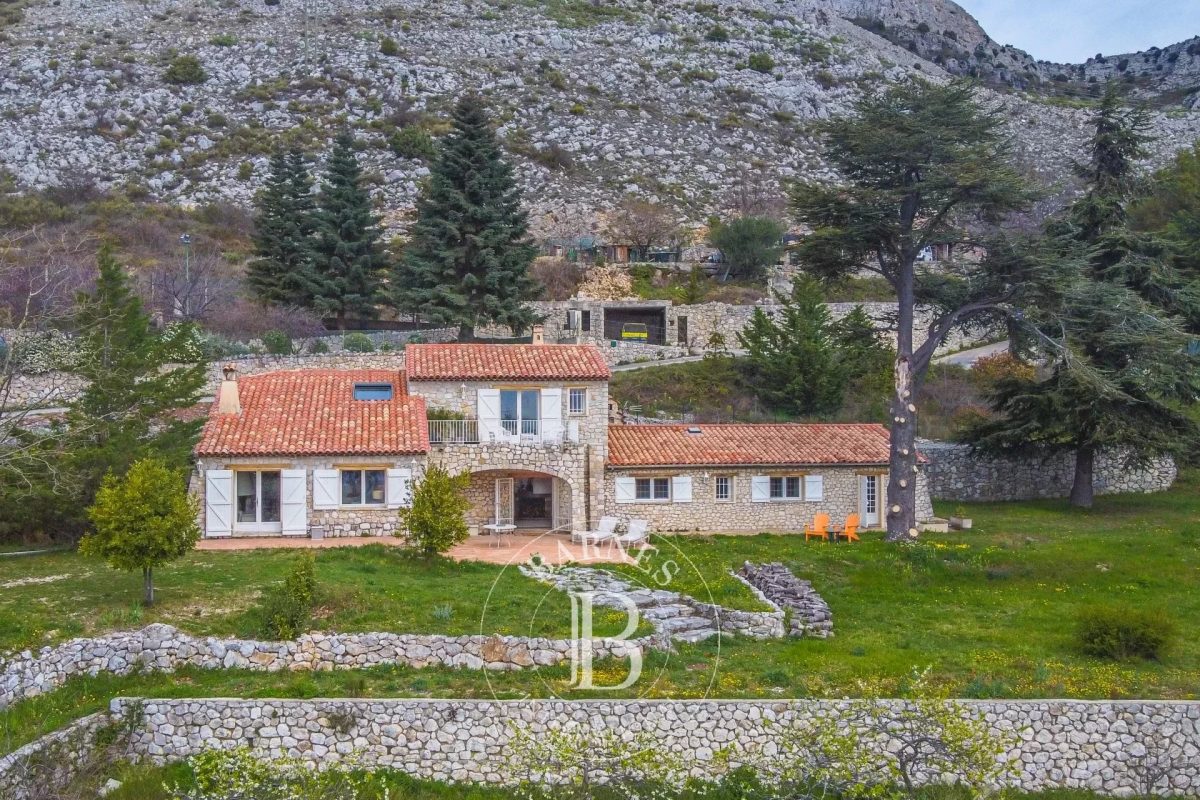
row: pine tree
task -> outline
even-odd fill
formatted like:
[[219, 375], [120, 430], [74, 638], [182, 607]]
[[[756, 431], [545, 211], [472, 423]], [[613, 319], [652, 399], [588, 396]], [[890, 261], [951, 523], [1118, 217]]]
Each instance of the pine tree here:
[[[1026, 205], [1031, 196], [1022, 177], [1010, 164], [1010, 147], [998, 112], [985, 110], [975, 99], [975, 88], [963, 81], [941, 85], [915, 80], [860, 99], [854, 116], [818, 123], [827, 159], [841, 173], [842, 184], [799, 181], [793, 188], [791, 206], [797, 220], [813, 229], [794, 249], [804, 267], [821, 278], [835, 279], [867, 269], [887, 280], [898, 296], [893, 393], [889, 401], [890, 447], [887, 517], [888, 540], [907, 540], [917, 536], [916, 481], [916, 397], [935, 351], [956, 326], [1000, 321], [1020, 316], [1020, 307], [1039, 291], [1049, 266], [1023, 259], [987, 259], [982, 263], [959, 263], [953, 271], [927, 272], [918, 267], [919, 254], [930, 244], [949, 241], [994, 248], [978, 236], [994, 221]], [[934, 319], [926, 343], [914, 347], [915, 308], [920, 304], [934, 309]]]
[[67, 411], [68, 472], [74, 476], [73, 486], [84, 506], [90, 503], [104, 475], [110, 471], [120, 477], [137, 458], [155, 457], [174, 470], [188, 465], [202, 421], [180, 421], [174, 413], [196, 405], [206, 378], [206, 366], [199, 361], [191, 324], [173, 325], [161, 333], [154, 330], [139, 298], [131, 291], [128, 278], [107, 247], [99, 253], [97, 283], [94, 292], [80, 296], [75, 320], [82, 359], [75, 371], [88, 385]]
[[748, 352], [748, 360], [755, 378], [758, 394], [772, 406], [799, 415], [826, 415], [835, 412], [840, 406], [847, 375], [839, 362], [831, 334], [830, 316], [817, 281], [804, 275], [794, 280], [792, 294], [782, 306], [778, 319], [773, 320], [757, 307], [746, 329], [738, 335], [739, 342]]
[[1095, 115], [1088, 162], [1077, 166], [1088, 190], [1063, 218], [1046, 227], [1057, 257], [1075, 265], [1076, 276], [1054, 309], [1042, 309], [1042, 323], [1048, 333], [1062, 331], [1066, 349], [1039, 355], [1051, 363], [1040, 379], [1009, 378], [997, 384], [990, 401], [1000, 418], [982, 423], [967, 435], [980, 448], [996, 452], [1072, 453], [1076, 460], [1070, 503], [1081, 508], [1092, 506], [1094, 461], [1100, 449], [1123, 449], [1134, 462], [1159, 454], [1179, 454], [1200, 437], [1200, 430], [1185, 409], [1200, 400], [1200, 358], [1190, 356], [1183, 320], [1200, 318], [1200, 305], [1170, 262], [1170, 249], [1152, 235], [1135, 233], [1129, 226], [1128, 209], [1137, 189], [1136, 162], [1144, 156], [1146, 121], [1144, 111], [1122, 109], [1120, 96], [1111, 86]]
[[527, 216], [521, 207], [521, 193], [510, 166], [504, 159], [481, 99], [468, 94], [459, 100], [453, 114], [453, 130], [442, 142], [428, 182], [417, 202], [418, 218], [392, 283], [398, 305], [439, 323], [459, 325], [461, 339], [470, 340], [479, 324], [497, 323], [522, 332], [536, 317], [524, 303], [537, 297], [539, 287], [527, 271], [537, 251], [527, 239]]
[[317, 203], [315, 234], [312, 250], [314, 281], [313, 306], [319, 313], [336, 317], [339, 330], [344, 330], [347, 317], [372, 318], [378, 314], [377, 304], [382, 300], [381, 283], [387, 261], [380, 243], [381, 233], [368, 191], [363, 187], [362, 172], [353, 148], [353, 139], [347, 132], [337, 137], [329, 158]]
[[278, 151], [271, 159], [270, 172], [266, 185], [256, 200], [257, 213], [254, 237], [256, 258], [248, 264], [247, 281], [259, 301], [265, 304], [312, 307], [315, 287], [311, 255], [315, 225], [312, 181], [302, 152], [294, 148], [289, 152]]

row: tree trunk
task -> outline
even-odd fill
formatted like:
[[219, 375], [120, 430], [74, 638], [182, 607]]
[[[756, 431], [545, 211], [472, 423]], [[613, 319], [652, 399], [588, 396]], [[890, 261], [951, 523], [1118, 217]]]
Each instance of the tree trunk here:
[[154, 605], [154, 591], [152, 573], [152, 568], [146, 566], [143, 570], [144, 595], [143, 602], [144, 606], [148, 607]]
[[897, 331], [897, 355], [894, 372], [894, 395], [891, 401], [889, 476], [887, 492], [886, 537], [889, 542], [912, 540], [916, 538], [916, 479], [917, 475], [915, 386], [917, 382], [914, 367], [913, 348], [914, 300], [914, 277], [911, 268], [898, 270], [897, 290], [898, 308]]
[[346, 327], [346, 319], [344, 311], [339, 311], [336, 317], [337, 324], [338, 330], [344, 334]]
[[470, 342], [474, 340], [475, 336], [475, 329], [473, 324], [467, 323], [460, 323], [459, 342]]
[[1084, 508], [1089, 508], [1093, 506], [1094, 495], [1093, 478], [1095, 451], [1092, 446], [1082, 446], [1076, 452], [1075, 466], [1073, 483], [1070, 495], [1070, 504], [1075, 507]]

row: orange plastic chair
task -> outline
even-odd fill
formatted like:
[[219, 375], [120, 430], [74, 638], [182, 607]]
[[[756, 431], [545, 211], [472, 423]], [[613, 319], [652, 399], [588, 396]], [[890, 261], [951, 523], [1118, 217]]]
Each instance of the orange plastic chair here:
[[819, 513], [814, 516], [812, 524], [805, 527], [805, 540], [812, 538], [817, 538], [828, 541], [829, 535], [828, 527], [829, 529], [830, 518], [828, 514], [823, 513]]
[[857, 531], [860, 520], [858, 513], [853, 513], [847, 516], [843, 530], [836, 533], [836, 539], [844, 538], [850, 542], [860, 541]]

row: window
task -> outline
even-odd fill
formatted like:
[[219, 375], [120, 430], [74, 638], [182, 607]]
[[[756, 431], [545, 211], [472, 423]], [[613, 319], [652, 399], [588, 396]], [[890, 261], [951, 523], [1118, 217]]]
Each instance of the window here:
[[591, 331], [591, 312], [587, 310], [573, 309], [567, 309], [566, 314], [566, 328], [570, 331]]
[[591, 310], [581, 310], [581, 322], [580, 329], [583, 331], [591, 331]]
[[353, 469], [341, 471], [341, 505], [384, 505], [386, 500], [386, 469]]
[[281, 473], [277, 471], [237, 471], [236, 476], [236, 522], [245, 524], [274, 523], [280, 522]]
[[669, 478], [663, 477], [661, 478], [638, 478], [635, 483], [635, 498], [639, 500], [652, 501], [663, 501], [670, 500], [670, 490], [671, 482]]
[[389, 400], [393, 399], [393, 388], [392, 384], [369, 383], [359, 383], [354, 385], [354, 389], [353, 396], [355, 400], [373, 401], [376, 400]]
[[535, 389], [525, 390], [500, 390], [501, 425], [511, 435], [537, 436], [539, 432], [540, 412], [540, 391]]
[[570, 415], [577, 416], [586, 414], [587, 408], [587, 392], [586, 388], [578, 387], [568, 389], [569, 411]]
[[733, 498], [733, 481], [732, 476], [716, 476], [714, 485], [715, 487], [715, 500], [718, 502], [730, 502]]
[[797, 476], [787, 476], [785, 477], [771, 477], [769, 495], [770, 499], [775, 500], [796, 500], [801, 499], [801, 478]]

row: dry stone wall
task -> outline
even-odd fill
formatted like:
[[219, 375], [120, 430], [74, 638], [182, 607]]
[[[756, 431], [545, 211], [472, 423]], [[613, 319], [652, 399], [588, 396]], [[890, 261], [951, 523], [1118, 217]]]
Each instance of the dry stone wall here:
[[[0, 663], [0, 710], [22, 699], [51, 691], [73, 676], [103, 672], [122, 675], [138, 671], [170, 672], [187, 665], [204, 669], [242, 669], [267, 672], [305, 670], [360, 669], [389, 663], [417, 668], [438, 667], [497, 670], [511, 670], [556, 664], [569, 660], [572, 640], [506, 636], [453, 636], [379, 633], [351, 634], [308, 633], [292, 641], [272, 642], [190, 636], [168, 625], [152, 624], [141, 630], [73, 640], [35, 652], [25, 651]], [[596, 659], [623, 658], [649, 644], [648, 640], [621, 641], [597, 639], [592, 643]]]
[[[1073, 482], [1074, 460], [1068, 453], [1046, 458], [995, 458], [973, 453], [967, 445], [923, 440], [917, 446], [928, 459], [925, 470], [931, 495], [938, 499], [952, 501], [1008, 501], [1068, 497]], [[1173, 485], [1178, 473], [1176, 463], [1169, 457], [1154, 458], [1144, 465], [1131, 461], [1128, 454], [1116, 451], [1098, 453], [1093, 471], [1096, 494], [1147, 493], [1166, 491]]]
[[[499, 783], [511, 779], [513, 732], [522, 729], [536, 734], [586, 723], [592, 730], [651, 737], [662, 751], [677, 755], [697, 776], [712, 777], [719, 768], [717, 754], [724, 749], [747, 754], [771, 753], [794, 721], [820, 716], [849, 716], [849, 701], [784, 700], [607, 701], [347, 700], [116, 699], [110, 712], [120, 716], [128, 703], [141, 703], [142, 721], [131, 736], [130, 755], [162, 764], [209, 749], [246, 745], [265, 757], [293, 756], [316, 764], [353, 756], [365, 764], [397, 769], [415, 776], [455, 782]], [[1174, 759], [1175, 766], [1152, 790], [1152, 794], [1200, 797], [1200, 702], [1037, 701], [958, 701], [961, 714], [983, 720], [993, 732], [1013, 739], [1008, 755], [1017, 768], [1008, 785], [1028, 791], [1064, 788], [1088, 789], [1108, 795], [1129, 796], [1142, 791], [1148, 757]], [[875, 707], [884, 718], [903, 708], [904, 700], [883, 700]], [[897, 746], [885, 736], [875, 743], [884, 750]]]

